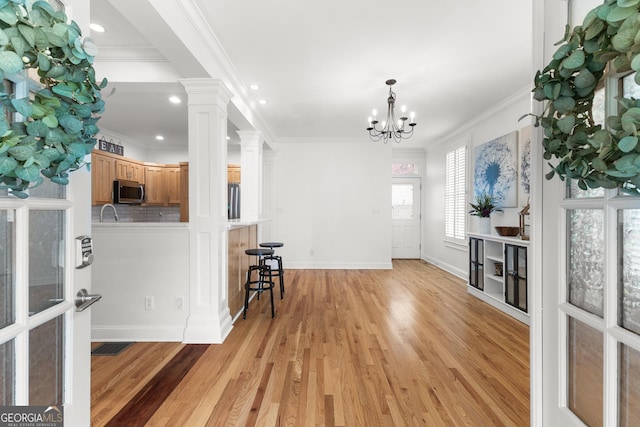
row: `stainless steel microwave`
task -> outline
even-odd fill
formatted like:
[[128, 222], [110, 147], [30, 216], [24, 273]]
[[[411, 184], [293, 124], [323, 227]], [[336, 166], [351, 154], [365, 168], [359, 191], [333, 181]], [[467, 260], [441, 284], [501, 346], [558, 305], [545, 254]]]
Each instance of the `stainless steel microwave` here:
[[140, 204], [144, 202], [145, 191], [144, 190], [144, 185], [134, 181], [119, 180], [115, 180], [113, 184], [113, 189], [114, 203], [125, 204]]

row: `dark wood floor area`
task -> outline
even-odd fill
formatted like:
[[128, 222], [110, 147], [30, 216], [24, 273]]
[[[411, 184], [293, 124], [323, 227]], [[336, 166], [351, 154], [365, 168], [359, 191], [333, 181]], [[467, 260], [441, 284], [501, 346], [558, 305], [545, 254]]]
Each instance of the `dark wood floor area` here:
[[136, 343], [117, 356], [92, 356], [92, 426], [395, 426], [529, 426], [529, 354], [528, 327], [466, 293], [464, 281], [418, 260], [393, 260], [393, 270], [287, 270], [285, 299], [276, 298], [276, 318], [271, 320], [268, 297], [252, 301], [246, 320], [238, 319], [229, 337], [220, 345], [196, 346], [177, 343]]

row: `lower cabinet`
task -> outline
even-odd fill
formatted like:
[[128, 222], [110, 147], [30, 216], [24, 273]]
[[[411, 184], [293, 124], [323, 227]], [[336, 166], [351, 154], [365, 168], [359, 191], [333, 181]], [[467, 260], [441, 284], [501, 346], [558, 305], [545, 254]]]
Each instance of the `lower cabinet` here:
[[483, 239], [470, 237], [469, 240], [469, 285], [480, 290], [484, 290], [484, 267], [483, 244]]
[[507, 303], [525, 312], [528, 311], [527, 261], [527, 248], [511, 244], [505, 244], [505, 299]]
[[497, 308], [525, 323], [529, 324], [528, 307], [529, 296], [527, 251], [529, 242], [514, 238], [487, 234], [469, 233], [469, 273], [468, 292]]
[[230, 313], [233, 319], [242, 311], [244, 304], [244, 285], [247, 271], [250, 264], [253, 260], [249, 256], [245, 254], [245, 249], [258, 248], [257, 237], [257, 225], [248, 225], [229, 230], [228, 235], [228, 302]]

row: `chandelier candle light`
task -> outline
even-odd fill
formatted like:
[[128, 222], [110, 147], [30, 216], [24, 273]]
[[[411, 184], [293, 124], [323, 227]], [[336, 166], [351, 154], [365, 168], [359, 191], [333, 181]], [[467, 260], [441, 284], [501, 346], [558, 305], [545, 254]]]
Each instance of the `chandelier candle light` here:
[[[388, 107], [386, 120], [382, 121], [381, 127], [378, 127], [379, 122], [377, 119], [377, 110], [373, 110], [372, 115], [368, 119], [369, 126], [367, 128], [372, 141], [378, 141], [382, 140], [386, 144], [391, 137], [398, 144], [401, 139], [407, 139], [411, 137], [416, 125], [414, 112], [410, 112], [410, 118], [406, 117], [406, 106], [401, 106], [401, 117], [396, 120], [395, 113], [395, 106], [396, 96], [391, 87], [396, 83], [396, 79], [390, 79], [385, 82], [389, 86]], [[408, 119], [409, 129], [405, 129], [405, 125]]]

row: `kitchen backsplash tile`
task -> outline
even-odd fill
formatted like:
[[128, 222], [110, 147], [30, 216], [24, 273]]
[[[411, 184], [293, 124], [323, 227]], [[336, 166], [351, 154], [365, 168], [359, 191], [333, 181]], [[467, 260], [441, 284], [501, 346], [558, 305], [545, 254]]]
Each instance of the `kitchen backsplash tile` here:
[[[115, 205], [120, 222], [180, 222], [180, 210], [179, 206], [172, 206], [168, 207], [162, 206], [146, 206], [122, 204]], [[103, 213], [103, 223], [111, 223], [115, 222], [115, 217], [112, 209], [108, 206]], [[100, 212], [103, 206], [92, 206], [92, 222], [100, 223]]]

